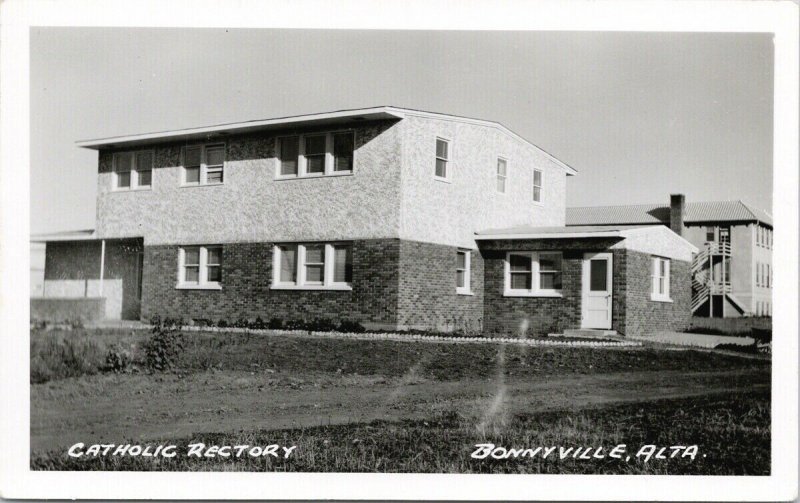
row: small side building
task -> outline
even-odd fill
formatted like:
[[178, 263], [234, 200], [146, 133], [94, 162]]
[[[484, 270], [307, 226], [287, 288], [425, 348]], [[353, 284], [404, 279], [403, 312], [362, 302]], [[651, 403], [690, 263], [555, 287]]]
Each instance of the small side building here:
[[665, 227], [641, 226], [588, 226], [584, 227], [520, 227], [480, 231], [477, 236], [484, 263], [484, 324], [487, 332], [544, 335], [548, 333], [568, 333], [573, 330], [611, 331], [624, 335], [643, 336], [666, 330], [680, 331], [687, 327], [690, 319], [691, 288], [690, 282], [692, 254], [698, 252], [696, 247]]

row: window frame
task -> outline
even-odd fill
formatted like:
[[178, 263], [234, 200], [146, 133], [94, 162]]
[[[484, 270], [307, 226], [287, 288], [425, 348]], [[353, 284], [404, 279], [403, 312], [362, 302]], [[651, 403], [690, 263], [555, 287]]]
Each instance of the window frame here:
[[[506, 297], [563, 297], [563, 279], [564, 267], [563, 252], [558, 250], [547, 250], [543, 251], [510, 251], [506, 253], [504, 261], [504, 284], [503, 295]], [[561, 274], [562, 285], [561, 289], [541, 289], [540, 262], [540, 256], [549, 254], [558, 255], [561, 266], [560, 271], [553, 271]], [[513, 255], [524, 256], [530, 258], [531, 289], [511, 289], [511, 262], [510, 257]]]
[[[495, 188], [497, 193], [505, 196], [508, 192], [508, 178], [509, 162], [507, 157], [502, 155], [498, 155], [496, 161], [495, 169], [496, 173], [495, 180], [496, 178]], [[505, 165], [505, 172], [502, 176], [499, 169], [501, 160]], [[502, 179], [503, 185], [503, 189], [501, 192], [499, 189], [499, 183]]]
[[[153, 182], [153, 174], [155, 162], [155, 149], [141, 149], [143, 150], [124, 151], [114, 152], [112, 155], [112, 192], [123, 192], [152, 190]], [[151, 160], [150, 170], [151, 176], [149, 185], [139, 185], [139, 171], [137, 163], [137, 159], [140, 154], [151, 154]], [[124, 154], [131, 154], [131, 165], [127, 171], [123, 171], [118, 170], [118, 163], [117, 159]], [[126, 187], [118, 187], [118, 172], [128, 172], [130, 175], [130, 184]]]
[[[180, 245], [178, 251], [178, 280], [175, 289], [197, 290], [222, 290], [222, 284], [224, 261], [224, 246], [218, 245]], [[199, 252], [198, 265], [198, 282], [188, 282], [185, 280], [186, 254], [186, 249], [198, 248]], [[208, 281], [208, 249], [217, 247], [220, 251], [220, 260], [219, 265], [221, 281]]]
[[[460, 287], [458, 286], [457, 275], [456, 273], [456, 293], [459, 295], [473, 295], [471, 288], [471, 250], [467, 249], [457, 249], [456, 256], [456, 272], [464, 270], [464, 286]], [[462, 254], [465, 256], [464, 268], [462, 269], [458, 267], [458, 256]]]
[[[225, 184], [225, 166], [227, 163], [227, 144], [223, 142], [206, 143], [185, 145], [181, 148], [181, 172], [180, 187], [184, 188], [189, 187], [219, 186]], [[186, 163], [186, 151], [193, 148], [200, 148], [200, 170], [198, 182], [187, 182], [186, 177], [187, 170]], [[221, 147], [223, 152], [223, 161], [221, 165], [213, 165], [210, 171], [207, 162], [207, 150]], [[222, 181], [218, 182], [208, 182], [207, 180], [209, 171], [213, 173], [220, 172], [222, 175]]]
[[[436, 135], [434, 138], [434, 149], [433, 178], [438, 181], [449, 183], [452, 183], [452, 178], [453, 150], [453, 143], [452, 139], [441, 135]], [[439, 140], [445, 142], [447, 146], [447, 158], [442, 158], [438, 156], [438, 144]], [[436, 170], [437, 161], [442, 160], [445, 162], [445, 176], [443, 177], [437, 175]]]
[[[335, 255], [334, 248], [339, 247], [349, 247], [351, 266], [353, 258], [353, 242], [335, 241], [333, 242], [300, 242], [280, 243], [273, 245], [272, 266], [272, 279], [270, 288], [277, 290], [323, 290], [346, 291], [352, 290], [352, 271], [350, 282], [338, 282], [334, 281], [335, 261]], [[306, 250], [307, 246], [323, 246], [323, 282], [307, 283], [306, 278]], [[282, 247], [294, 247], [296, 256], [295, 265], [295, 282], [284, 282], [280, 281]]]
[[[277, 136], [275, 142], [275, 150], [276, 168], [274, 174], [274, 180], [290, 180], [312, 178], [343, 176], [352, 176], [355, 171], [357, 157], [356, 140], [356, 129], [342, 129], [304, 133], [289, 134]], [[322, 173], [307, 173], [306, 139], [314, 136], [325, 136], [324, 168]], [[335, 170], [334, 136], [341, 134], [350, 134], [353, 142], [352, 157], [352, 165], [350, 170]], [[282, 162], [281, 156], [282, 139], [298, 138], [297, 174], [281, 174]]]
[[[658, 256], [652, 256], [651, 265], [651, 300], [661, 302], [672, 302], [671, 295], [671, 259], [666, 257]], [[659, 292], [660, 280], [664, 279], [664, 292]], [[662, 263], [665, 264], [665, 271], [663, 277], [660, 273]]]
[[[543, 190], [544, 184], [544, 170], [539, 168], [533, 168], [532, 173], [532, 202], [537, 205], [544, 205], [544, 194]], [[536, 172], [540, 173], [540, 184], [537, 187], [536, 183]], [[535, 200], [536, 188], [539, 187], [539, 200]]]

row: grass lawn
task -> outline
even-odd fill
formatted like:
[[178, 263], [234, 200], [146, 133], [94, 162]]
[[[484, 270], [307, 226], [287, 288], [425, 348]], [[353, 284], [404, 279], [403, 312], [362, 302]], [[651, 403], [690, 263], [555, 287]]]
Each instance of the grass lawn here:
[[[137, 363], [147, 331], [80, 330], [72, 332], [31, 332], [31, 465], [33, 469], [234, 470], [564, 473], [642, 473], [765, 474], [769, 472], [769, 361], [688, 350], [663, 350], [652, 348], [567, 348], [352, 340], [228, 333], [189, 333], [175, 372], [150, 374], [142, 369], [117, 374], [99, 371], [108, 349], [129, 352]], [[69, 458], [64, 451], [75, 442], [100, 443], [176, 444], [181, 448], [192, 442], [262, 445], [273, 443], [298, 446], [290, 459], [273, 461], [269, 457], [229, 459], [191, 458]], [[475, 444], [487, 442], [514, 448], [549, 446], [610, 448], [625, 443], [634, 456], [640, 444], [699, 446], [697, 459], [639, 460], [516, 459], [506, 460], [470, 459]]]

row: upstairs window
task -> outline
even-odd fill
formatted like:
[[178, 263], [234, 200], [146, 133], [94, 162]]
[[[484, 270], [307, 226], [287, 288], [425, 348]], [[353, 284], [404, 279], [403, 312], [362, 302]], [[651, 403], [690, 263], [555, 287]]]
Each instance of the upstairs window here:
[[670, 301], [670, 259], [659, 257], [653, 257], [652, 262], [652, 286], [651, 299], [653, 300]]
[[140, 151], [138, 152], [124, 152], [114, 154], [113, 161], [113, 176], [114, 180], [113, 185], [114, 190], [121, 190], [142, 189], [151, 187], [154, 156], [153, 151]]
[[224, 176], [225, 146], [221, 144], [215, 145], [203, 145], [184, 147], [183, 172], [182, 185], [186, 186], [197, 185], [207, 185], [222, 184]]
[[707, 226], [706, 229], [706, 241], [709, 242], [715, 242], [716, 240], [716, 228], [713, 226]]
[[542, 181], [543, 175], [542, 171], [538, 169], [533, 169], [533, 202], [542, 202]]
[[441, 138], [436, 138], [435, 173], [435, 177], [446, 180], [449, 176], [448, 170], [449, 156], [449, 141]]
[[353, 269], [352, 262], [352, 245], [348, 243], [310, 243], [306, 244], [284, 244], [275, 246], [273, 254], [273, 289], [316, 289], [349, 290], [352, 282]]
[[560, 296], [562, 288], [562, 254], [558, 252], [511, 252], [507, 254], [505, 265], [505, 279], [504, 296]]
[[179, 248], [179, 275], [177, 288], [188, 289], [221, 289], [222, 273], [222, 246], [188, 246]]
[[278, 156], [278, 163], [277, 178], [319, 177], [319, 176], [349, 174], [353, 172], [354, 160], [354, 133], [349, 131], [279, 137], [277, 142]]
[[464, 294], [468, 295], [471, 294], [470, 283], [470, 251], [466, 250], [458, 250], [456, 257], [457, 260], [456, 265], [456, 292], [459, 294]]
[[502, 193], [506, 193], [507, 167], [507, 163], [506, 159], [502, 158], [497, 158], [497, 192]]

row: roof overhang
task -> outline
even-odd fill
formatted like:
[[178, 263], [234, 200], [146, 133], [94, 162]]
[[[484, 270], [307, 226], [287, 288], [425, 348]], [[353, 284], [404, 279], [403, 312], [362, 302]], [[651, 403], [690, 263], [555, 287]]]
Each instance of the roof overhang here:
[[85, 241], [98, 239], [95, 230], [91, 229], [82, 230], [61, 232], [44, 234], [34, 234], [30, 236], [30, 242], [37, 242], [41, 243], [61, 241]]
[[371, 108], [349, 110], [242, 122], [222, 124], [203, 127], [103, 138], [77, 141], [76, 145], [83, 148], [98, 150], [109, 148], [132, 147], [159, 142], [178, 142], [215, 139], [222, 139], [229, 134], [240, 134], [279, 129], [337, 125], [368, 121], [393, 119], [398, 120], [404, 117], [403, 113], [391, 107], [377, 107]]
[[614, 238], [616, 237], [623, 238], [624, 236], [621, 231], [600, 231], [596, 232], [575, 232], [553, 233], [538, 233], [534, 232], [528, 233], [507, 233], [485, 234], [477, 234], [475, 240], [517, 240], [540, 239], [558, 239], [581, 238]]

